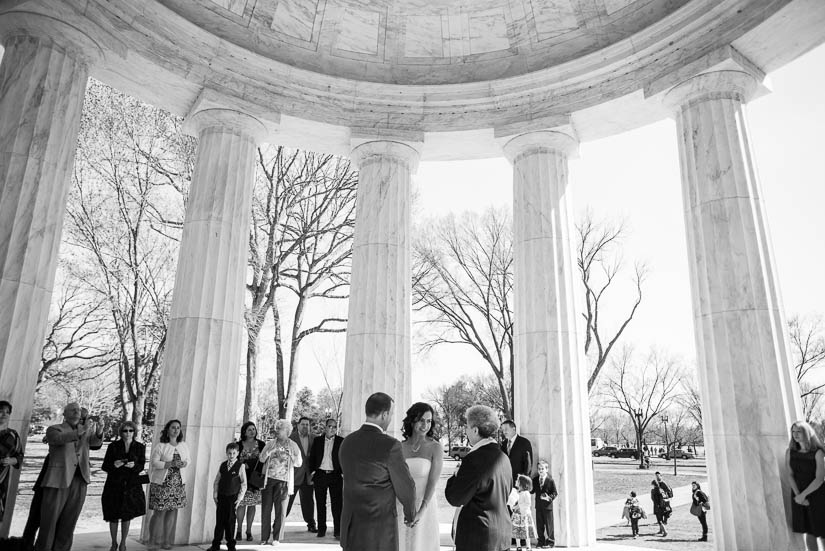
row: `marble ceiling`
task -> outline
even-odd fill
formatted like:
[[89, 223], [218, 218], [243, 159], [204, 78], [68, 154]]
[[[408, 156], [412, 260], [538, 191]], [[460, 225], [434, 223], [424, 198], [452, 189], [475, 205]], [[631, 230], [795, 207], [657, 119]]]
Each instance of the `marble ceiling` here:
[[196, 25], [224, 39], [264, 56], [300, 68], [348, 79], [399, 84], [443, 84], [490, 80], [525, 74], [557, 65], [606, 47], [654, 25], [686, 4], [689, 0], [159, 0], [164, 4]]

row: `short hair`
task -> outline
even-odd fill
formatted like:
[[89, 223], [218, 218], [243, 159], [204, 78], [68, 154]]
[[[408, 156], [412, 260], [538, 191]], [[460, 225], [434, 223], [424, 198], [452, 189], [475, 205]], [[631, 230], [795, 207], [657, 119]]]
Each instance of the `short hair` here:
[[426, 435], [428, 438], [438, 438], [433, 434], [436, 434], [436, 415], [434, 410], [430, 404], [423, 402], [416, 402], [406, 411], [406, 415], [402, 422], [402, 435], [404, 439], [408, 439], [413, 433], [413, 425], [422, 419], [427, 412], [430, 412], [432, 416], [432, 422], [429, 430]]
[[[809, 451], [821, 450], [825, 451], [825, 448], [811, 425], [807, 422], [802, 420], [796, 420], [791, 426], [791, 433], [794, 427], [796, 427], [802, 431], [804, 435], [805, 448]], [[789, 450], [801, 451], [801, 445], [795, 441], [792, 434], [791, 435], [789, 446]]]
[[329, 423], [335, 423], [337, 427], [338, 423], [337, 419], [333, 418], [329, 417], [331, 418], [327, 418], [324, 423], [324, 426], [327, 427], [331, 424]]
[[516, 484], [521, 491], [532, 491], [532, 482], [529, 476], [523, 474], [519, 474], [516, 480]]
[[540, 459], [537, 463], [537, 467], [543, 465], [545, 465], [548, 469], [549, 471], [549, 463], [548, 461], [544, 459]]
[[238, 443], [233, 441], [227, 444], [225, 449], [227, 452], [234, 449], [236, 451], [240, 449]]
[[274, 429], [276, 433], [280, 431], [283, 428], [290, 430], [292, 429], [292, 426], [289, 420], [285, 419], [280, 419], [276, 421], [274, 425]]
[[517, 429], [517, 427], [514, 421], [510, 419], [507, 419], [501, 423], [501, 425], [502, 427], [506, 425], [506, 426], [510, 426], [514, 429]]
[[137, 427], [135, 423], [131, 421], [127, 420], [127, 421], [122, 422], [118, 429], [118, 435], [122, 435], [124, 429], [128, 427], [133, 429], [134, 433], [134, 438], [138, 437], [137, 432]]
[[164, 427], [161, 432], [160, 439], [160, 443], [170, 443], [169, 430], [170, 426], [174, 423], [178, 423], [180, 425], [181, 429], [178, 435], [176, 444], [182, 441], [184, 437], [183, 426], [180, 420], [176, 419], [172, 419], [166, 423]]
[[630, 496], [635, 498], [637, 495], [635, 491], [631, 491], [630, 494]]
[[312, 420], [308, 417], [304, 416], [301, 416], [298, 421], [298, 425], [299, 424], [305, 420], [311, 425], [312, 424]]
[[489, 438], [495, 434], [499, 427], [499, 420], [497, 415], [493, 409], [487, 406], [481, 405], [474, 405], [466, 410], [465, 415], [468, 426], [473, 426], [477, 428], [482, 438]]
[[246, 431], [250, 426], [255, 427], [256, 435], [255, 439], [257, 439], [258, 430], [256, 424], [252, 421], [246, 421], [242, 426], [240, 432], [240, 436], [238, 440], [240, 442], [246, 441]]
[[367, 417], [376, 417], [389, 410], [392, 408], [393, 400], [388, 394], [381, 392], [376, 392], [369, 396], [365, 404], [365, 413]]
[[659, 471], [655, 471], [655, 473], [653, 474], [661, 476], [661, 473]]
[[5, 408], [7, 409], [9, 414], [13, 413], [12, 412], [12, 404], [9, 402], [5, 400], [0, 400], [0, 409]]

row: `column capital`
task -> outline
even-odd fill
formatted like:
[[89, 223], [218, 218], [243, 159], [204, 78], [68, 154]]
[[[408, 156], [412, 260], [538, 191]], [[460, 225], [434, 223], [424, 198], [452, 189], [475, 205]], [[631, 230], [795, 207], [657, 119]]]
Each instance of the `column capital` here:
[[409, 165], [411, 174], [414, 174], [417, 170], [420, 157], [420, 153], [422, 144], [418, 142], [410, 142], [381, 139], [356, 138], [351, 140], [351, 158], [359, 168], [365, 163], [372, 159], [386, 157], [396, 158], [401, 160]]
[[740, 70], [720, 70], [701, 73], [679, 83], [666, 92], [663, 97], [663, 101], [666, 107], [672, 111], [677, 111], [682, 107], [700, 101], [706, 101], [712, 99], [733, 99], [742, 103], [746, 103], [761, 93], [767, 92], [767, 88], [757, 76], [748, 71]]
[[14, 11], [1, 14], [0, 19], [0, 39], [5, 49], [10, 41], [22, 38], [36, 39], [42, 43], [49, 44], [65, 52], [70, 56], [88, 67], [98, 64], [104, 58], [104, 50], [97, 41], [83, 31], [68, 23], [46, 15], [32, 12], [21, 12]]
[[503, 144], [503, 150], [508, 160], [513, 164], [518, 156], [531, 151], [544, 149], [555, 151], [569, 158], [577, 158], [579, 141], [573, 135], [572, 129], [565, 129], [564, 131], [554, 130], [544, 130], [525, 133], [511, 138]]
[[266, 126], [256, 117], [237, 110], [225, 108], [207, 108], [191, 114], [185, 119], [183, 128], [186, 133], [194, 137], [199, 137], [205, 130], [214, 129], [251, 137], [257, 144], [262, 143], [267, 134]]

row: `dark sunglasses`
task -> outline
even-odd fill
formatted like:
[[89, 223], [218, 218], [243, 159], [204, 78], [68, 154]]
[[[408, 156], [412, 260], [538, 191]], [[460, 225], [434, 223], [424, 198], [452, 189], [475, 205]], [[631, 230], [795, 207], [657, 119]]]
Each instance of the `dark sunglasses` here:
[[121, 433], [131, 432], [135, 432], [135, 430], [133, 429], [123, 429], [122, 428]]

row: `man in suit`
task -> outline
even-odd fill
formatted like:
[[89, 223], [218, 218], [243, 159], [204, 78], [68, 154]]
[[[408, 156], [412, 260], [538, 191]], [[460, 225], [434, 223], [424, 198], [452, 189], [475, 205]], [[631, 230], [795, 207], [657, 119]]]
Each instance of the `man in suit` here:
[[520, 473], [530, 477], [532, 473], [532, 458], [533, 454], [531, 442], [517, 433], [516, 424], [511, 420], [505, 420], [501, 426], [505, 439], [501, 446], [502, 451], [508, 456], [511, 464], [513, 480], [515, 481]]
[[366, 420], [361, 428], [346, 437], [340, 445], [339, 457], [343, 475], [343, 503], [341, 523], [341, 545], [345, 551], [392, 551], [398, 549], [398, 528], [396, 520], [396, 500], [401, 503], [406, 524], [413, 527], [416, 523], [415, 496], [415, 484], [403, 455], [400, 441], [384, 433], [392, 417], [393, 399], [388, 395], [378, 391], [370, 396], [365, 405]]
[[76, 403], [70, 403], [65, 406], [63, 414], [64, 422], [47, 428], [46, 439], [49, 445], [49, 464], [42, 481], [42, 502], [40, 510], [40, 528], [35, 547], [36, 551], [67, 551], [71, 549], [74, 529], [85, 501], [87, 486], [90, 480], [89, 448], [102, 445], [101, 436], [96, 432], [97, 428], [94, 420], [85, 424], [81, 423], [81, 407]]
[[461, 507], [455, 530], [455, 551], [500, 551], [508, 549], [511, 537], [511, 523], [507, 508], [507, 500], [513, 484], [510, 464], [494, 437], [499, 425], [497, 414], [488, 406], [474, 405], [466, 411], [466, 431], [471, 449], [463, 460], [456, 474], [448, 479], [445, 491], [446, 500], [454, 507]]
[[555, 483], [549, 472], [549, 466], [548, 462], [544, 460], [540, 460], [537, 467], [538, 471], [538, 475], [533, 478], [533, 489], [531, 493], [536, 493], [536, 524], [538, 539], [537, 546], [543, 548], [551, 548], [555, 546], [554, 530], [553, 507], [553, 501], [558, 495]]
[[315, 439], [310, 454], [310, 468], [314, 485], [318, 527], [317, 537], [324, 537], [326, 533], [326, 514], [327, 492], [329, 492], [333, 519], [333, 533], [335, 538], [340, 538], [340, 521], [341, 515], [343, 483], [339, 452], [343, 438], [337, 435], [338, 425], [335, 419], [326, 419], [324, 436]]
[[314, 516], [314, 490], [312, 477], [308, 459], [315, 437], [310, 431], [311, 421], [308, 417], [301, 417], [295, 430], [290, 437], [299, 447], [302, 461], [301, 466], [294, 469], [294, 492], [289, 498], [286, 516], [290, 514], [295, 497], [300, 494], [302, 515], [309, 532], [317, 532]]

